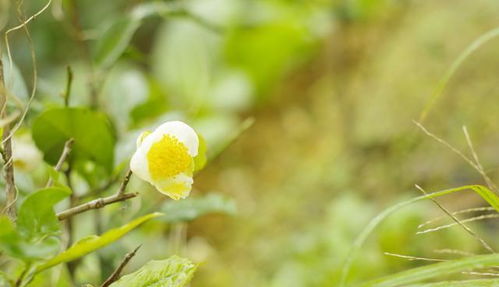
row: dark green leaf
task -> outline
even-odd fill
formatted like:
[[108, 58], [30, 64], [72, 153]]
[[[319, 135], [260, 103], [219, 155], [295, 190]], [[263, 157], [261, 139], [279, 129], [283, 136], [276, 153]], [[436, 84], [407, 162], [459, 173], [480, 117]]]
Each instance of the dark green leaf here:
[[58, 108], [49, 110], [41, 114], [34, 120], [33, 127], [33, 138], [37, 146], [44, 154], [44, 159], [52, 165], [56, 164], [62, 152], [65, 143], [70, 137], [74, 139], [73, 149], [70, 155], [72, 161], [80, 162], [91, 161], [104, 168], [108, 173], [112, 171], [114, 156], [114, 147], [115, 143], [114, 132], [108, 120], [103, 114], [82, 108]]

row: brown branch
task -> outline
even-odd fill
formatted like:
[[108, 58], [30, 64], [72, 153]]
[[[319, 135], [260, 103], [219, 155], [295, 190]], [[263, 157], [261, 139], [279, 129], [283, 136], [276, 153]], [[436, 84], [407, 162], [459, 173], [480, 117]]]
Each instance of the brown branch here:
[[120, 264], [114, 271], [105, 281], [101, 286], [102, 287], [106, 287], [110, 286], [113, 282], [117, 281], [120, 277], [121, 272], [131, 259], [135, 256], [136, 252], [140, 249], [141, 245], [137, 246], [132, 252], [127, 253], [126, 255]]
[[123, 195], [125, 193], [126, 189], [127, 186], [129, 181], [132, 174], [132, 171], [130, 170], [128, 170], [123, 180], [117, 193], [119, 195]]
[[62, 221], [70, 217], [83, 212], [93, 209], [98, 209], [110, 204], [117, 202], [124, 201], [137, 196], [139, 193], [125, 193], [125, 191], [132, 173], [131, 171], [128, 171], [118, 191], [113, 195], [107, 197], [101, 198], [96, 199], [91, 201], [68, 209], [57, 214], [58, 219]]
[[[57, 172], [61, 171], [62, 167], [62, 166], [71, 152], [74, 141], [74, 140], [75, 139], [71, 138], [65, 142], [64, 148], [58, 161], [55, 167], [54, 168]], [[51, 178], [49, 178], [48, 183], [47, 181], [46, 187], [50, 187], [53, 183], [53, 179]]]
[[[11, 220], [15, 221], [16, 217], [16, 208], [15, 201], [16, 203], [17, 192], [15, 184], [14, 175], [12, 152], [12, 141], [10, 135], [11, 131], [9, 122], [3, 127], [2, 142], [2, 146], [3, 148], [2, 155], [4, 162], [4, 175], [5, 181], [6, 203], [5, 211], [8, 216]], [[8, 117], [7, 112], [7, 93], [4, 80], [3, 69], [3, 64], [0, 58], [0, 116], [3, 120]]]

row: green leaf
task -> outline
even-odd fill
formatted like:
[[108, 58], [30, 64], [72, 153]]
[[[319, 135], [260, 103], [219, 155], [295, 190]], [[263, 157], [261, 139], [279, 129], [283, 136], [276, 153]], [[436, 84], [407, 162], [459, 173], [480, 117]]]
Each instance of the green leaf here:
[[66, 197], [70, 195], [71, 191], [67, 188], [61, 187], [52, 187], [39, 190], [29, 195], [23, 202], [20, 207], [17, 222], [17, 230], [14, 226], [8, 219], [4, 218], [0, 219], [0, 246], [5, 252], [14, 257], [20, 258], [24, 260], [40, 259], [52, 255], [60, 249], [60, 239], [57, 237], [60, 231], [60, 224], [53, 209], [54, 205]]
[[408, 284], [430, 279], [438, 276], [442, 276], [462, 271], [470, 270], [474, 268], [483, 268], [489, 266], [491, 267], [499, 264], [499, 254], [491, 254], [487, 255], [481, 255], [469, 257], [461, 259], [438, 263], [426, 266], [415, 268], [367, 282], [361, 285], [363, 287], [386, 287], [405, 286]]
[[354, 242], [350, 250], [345, 263], [342, 269], [339, 286], [341, 287], [345, 286], [348, 275], [353, 261], [355, 257], [359, 252], [362, 246], [372, 232], [385, 218], [402, 208], [419, 201], [442, 196], [461, 191], [470, 190], [474, 191], [492, 206], [497, 211], [499, 211], [499, 198], [494, 193], [484, 186], [478, 185], [468, 185], [455, 188], [447, 189], [427, 194], [404, 201], [390, 207], [386, 209], [371, 220]]
[[129, 232], [143, 223], [151, 219], [163, 215], [160, 213], [152, 213], [138, 218], [118, 228], [112, 229], [108, 231], [100, 236], [90, 236], [82, 239], [65, 251], [59, 254], [53, 258], [40, 265], [36, 268], [36, 272], [39, 272], [56, 265], [64, 262], [68, 262], [76, 259], [101, 248], [119, 239]]
[[79, 162], [92, 161], [104, 168], [108, 173], [112, 171], [114, 156], [114, 150], [115, 142], [114, 131], [106, 117], [102, 114], [88, 109], [80, 108], [56, 108], [44, 112], [35, 119], [32, 127], [33, 133], [33, 138], [37, 146], [44, 154], [44, 159], [52, 165], [56, 164], [63, 150], [65, 142], [70, 138], [74, 139], [73, 149], [70, 155], [71, 162]]
[[53, 237], [48, 237], [43, 240], [36, 242], [32, 242], [28, 239], [22, 236], [15, 228], [11, 221], [6, 217], [0, 217], [0, 251], [13, 257], [26, 261], [43, 258], [55, 252], [59, 247], [59, 242], [58, 238]]
[[60, 231], [60, 225], [53, 208], [54, 205], [71, 194], [71, 189], [60, 187], [51, 187], [49, 188], [42, 189], [29, 195], [23, 202], [20, 207], [17, 222], [17, 228], [19, 232], [23, 237], [28, 238], [33, 241], [37, 241], [47, 236], [54, 235]]
[[110, 287], [182, 287], [189, 283], [197, 267], [196, 265], [187, 259], [176, 256], [173, 256], [165, 260], [158, 260], [150, 261], [136, 272], [124, 276], [117, 281], [110, 285]]
[[96, 44], [96, 49], [94, 59], [97, 65], [103, 68], [111, 66], [121, 55], [129, 44], [133, 35], [140, 25], [141, 21], [137, 18], [130, 15], [126, 15], [116, 20], [106, 31]]
[[236, 206], [234, 200], [223, 196], [219, 194], [209, 194], [199, 198], [192, 197], [179, 201], [169, 201], [163, 205], [161, 211], [166, 215], [161, 218], [161, 220], [171, 223], [185, 221], [189, 221], [210, 213], [235, 214], [236, 212]]

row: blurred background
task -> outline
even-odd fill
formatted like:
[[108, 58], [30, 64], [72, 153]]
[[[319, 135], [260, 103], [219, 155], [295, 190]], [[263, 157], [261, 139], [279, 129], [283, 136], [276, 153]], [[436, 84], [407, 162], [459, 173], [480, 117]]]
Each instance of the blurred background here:
[[[38, 71], [37, 92], [25, 125], [15, 136], [16, 164], [22, 170], [16, 174], [22, 192], [26, 193], [46, 181], [47, 170], [30, 137], [29, 127], [33, 117], [49, 107], [62, 106], [68, 64], [75, 74], [69, 106], [89, 106], [106, 113], [113, 125], [117, 141], [114, 154], [115, 174], [121, 172], [134, 150], [136, 135], [169, 119], [181, 119], [193, 125], [207, 141], [208, 165], [196, 175], [192, 196], [184, 202], [173, 202], [134, 177], [128, 189], [142, 193], [139, 199], [81, 215], [74, 221], [73, 239], [116, 226], [146, 211], [163, 210], [167, 216], [143, 226], [117, 243], [79, 261], [72, 271], [78, 283], [98, 283], [112, 271], [125, 253], [143, 243], [140, 252], [126, 269], [131, 272], [149, 260], [179, 254], [201, 263], [191, 286], [336, 286], [340, 270], [353, 240], [373, 216], [392, 204], [422, 194], [414, 187], [415, 183], [430, 191], [483, 182], [480, 175], [452, 152], [423, 133], [414, 124], [432, 98], [441, 78], [466, 47], [486, 32], [499, 26], [499, 2], [494, 0], [413, 1], [367, 0], [202, 0], [168, 1], [116, 0], [53, 0], [50, 7], [29, 25]], [[483, 166], [493, 179], [499, 175], [499, 98], [499, 38], [480, 47], [462, 63], [424, 120], [424, 126], [463, 151], [467, 148], [462, 126], [467, 126]], [[416, 235], [417, 225], [444, 214], [430, 201], [406, 207], [379, 227], [355, 260], [350, 280], [359, 281], [428, 263], [387, 256], [384, 252], [433, 258], [455, 258], [465, 254], [485, 252], [478, 242], [458, 227]], [[33, 86], [31, 43], [21, 29], [9, 35], [14, 67], [7, 66], [13, 78], [7, 81], [20, 99], [26, 101]], [[75, 191], [82, 200], [113, 192], [117, 182], [74, 173], [72, 178]], [[459, 193], [440, 201], [452, 211], [483, 206], [483, 200], [471, 193]], [[492, 219], [469, 224], [490, 244], [497, 247], [497, 223]], [[2, 0], [3, 27], [15, 24], [19, 2]], [[30, 16], [45, 5], [46, 1], [30, 0], [18, 9]], [[452, 222], [441, 218], [441, 224]]]

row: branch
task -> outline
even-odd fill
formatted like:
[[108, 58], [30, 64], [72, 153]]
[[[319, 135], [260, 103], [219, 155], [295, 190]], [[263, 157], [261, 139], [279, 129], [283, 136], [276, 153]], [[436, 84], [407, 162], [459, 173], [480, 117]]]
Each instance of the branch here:
[[[14, 175], [12, 152], [12, 141], [10, 135], [11, 131], [9, 122], [3, 127], [2, 140], [2, 146], [3, 148], [2, 155], [4, 162], [4, 175], [5, 181], [6, 203], [5, 211], [10, 219], [14, 221], [16, 217], [16, 206], [15, 204], [17, 196], [17, 192], [15, 184]], [[0, 116], [3, 120], [8, 117], [7, 112], [7, 93], [4, 82], [3, 68], [3, 64], [0, 58]]]
[[140, 249], [141, 245], [137, 246], [132, 252], [126, 254], [126, 255], [120, 264], [115, 270], [105, 281], [100, 287], [107, 287], [111, 285], [111, 284], [119, 279], [121, 273], [124, 268], [128, 263], [135, 255], [138, 250]]
[[[54, 166], [55, 171], [59, 172], [61, 170], [62, 166], [71, 152], [74, 141], [74, 140], [75, 139], [71, 138], [65, 142], [64, 148], [58, 161], [55, 167]], [[48, 183], [47, 181], [46, 187], [50, 187], [53, 183], [53, 179], [51, 178], [49, 178]]]
[[131, 171], [128, 171], [118, 191], [114, 195], [102, 198], [99, 198], [91, 201], [68, 209], [57, 214], [58, 219], [62, 221], [70, 217], [83, 212], [93, 209], [98, 209], [110, 204], [117, 202], [124, 201], [136, 197], [139, 193], [125, 193], [125, 191], [132, 173]]

